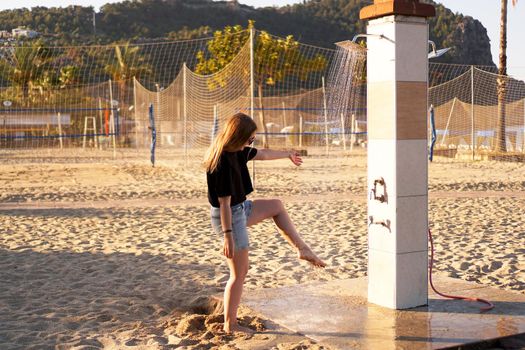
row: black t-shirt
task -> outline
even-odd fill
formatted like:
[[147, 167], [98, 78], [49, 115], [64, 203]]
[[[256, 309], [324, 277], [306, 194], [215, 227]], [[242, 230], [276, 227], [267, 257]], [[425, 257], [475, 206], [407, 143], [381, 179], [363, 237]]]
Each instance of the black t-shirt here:
[[217, 169], [212, 173], [207, 172], [208, 198], [211, 205], [215, 207], [220, 207], [218, 197], [231, 196], [231, 206], [244, 202], [247, 195], [253, 191], [251, 180], [247, 165], [248, 161], [254, 158], [257, 153], [257, 148], [245, 147], [242, 151], [232, 152], [222, 152]]

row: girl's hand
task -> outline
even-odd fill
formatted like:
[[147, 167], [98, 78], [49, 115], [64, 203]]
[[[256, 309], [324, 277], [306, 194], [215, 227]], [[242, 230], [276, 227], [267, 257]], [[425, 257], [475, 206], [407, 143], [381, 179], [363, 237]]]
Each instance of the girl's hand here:
[[228, 258], [229, 259], [233, 258], [234, 254], [234, 242], [233, 237], [231, 232], [229, 232], [224, 234], [224, 241], [223, 252], [224, 256]]
[[294, 165], [299, 166], [302, 164], [302, 159], [298, 152], [294, 150], [293, 150], [289, 153], [288, 157], [292, 162]]

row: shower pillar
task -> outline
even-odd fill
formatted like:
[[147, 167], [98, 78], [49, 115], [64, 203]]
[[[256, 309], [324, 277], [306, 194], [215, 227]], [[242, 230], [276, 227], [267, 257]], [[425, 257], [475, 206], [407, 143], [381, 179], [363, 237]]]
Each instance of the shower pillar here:
[[404, 309], [427, 304], [428, 254], [427, 250], [428, 202], [427, 135], [428, 31], [427, 18], [435, 15], [434, 7], [415, 0], [375, 0], [374, 4], [361, 9], [360, 18], [368, 20], [367, 63], [368, 203], [368, 302], [394, 309]]

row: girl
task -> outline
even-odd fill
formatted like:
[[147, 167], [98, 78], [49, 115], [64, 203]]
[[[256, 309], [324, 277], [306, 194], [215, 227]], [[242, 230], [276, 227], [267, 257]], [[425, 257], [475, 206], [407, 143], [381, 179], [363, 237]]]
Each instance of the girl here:
[[298, 257], [305, 260], [318, 267], [326, 267], [325, 263], [314, 254], [296, 230], [282, 202], [277, 199], [248, 201], [246, 197], [253, 189], [246, 161], [253, 160], [270, 160], [284, 158], [289, 158], [295, 166], [301, 165], [302, 160], [296, 151], [289, 152], [264, 149], [259, 150], [248, 146], [252, 144], [255, 138], [256, 125], [250, 117], [239, 112], [229, 119], [208, 150], [205, 159], [205, 165], [207, 173], [208, 197], [211, 207], [211, 215], [212, 227], [216, 233], [224, 236], [223, 253], [226, 257], [230, 271], [230, 276], [224, 292], [224, 329], [226, 333], [237, 332], [252, 332], [250, 329], [237, 325], [237, 311], [240, 301], [245, 277], [248, 271], [248, 253], [249, 243], [247, 226], [251, 226], [271, 217], [290, 244], [297, 249]]

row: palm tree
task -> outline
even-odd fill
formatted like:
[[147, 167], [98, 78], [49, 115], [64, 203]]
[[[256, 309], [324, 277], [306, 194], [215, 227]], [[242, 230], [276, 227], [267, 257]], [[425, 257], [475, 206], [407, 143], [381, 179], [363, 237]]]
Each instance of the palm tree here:
[[[501, 10], [500, 33], [500, 44], [499, 67], [498, 73], [499, 75], [497, 82], [498, 104], [498, 116], [496, 134], [496, 141], [495, 150], [499, 152], [506, 152], [506, 137], [505, 133], [506, 126], [505, 121], [506, 117], [505, 102], [506, 98], [507, 66], [507, 57], [506, 53], [507, 45], [507, 10], [508, 0], [501, 0]], [[512, 5], [515, 6], [518, 0], [512, 0]]]
[[144, 56], [140, 55], [138, 46], [131, 47], [129, 42], [122, 45], [115, 45], [115, 60], [104, 68], [114, 81], [123, 81], [132, 79], [132, 78], [151, 74], [152, 70], [150, 66], [145, 63]]
[[115, 60], [111, 63], [105, 66], [105, 71], [109, 74], [111, 78], [118, 85], [117, 99], [124, 100], [129, 99], [128, 92], [128, 86], [133, 78], [145, 77], [152, 74], [152, 69], [150, 65], [146, 63], [143, 55], [139, 51], [141, 47], [135, 46], [130, 46], [129, 42], [122, 45], [116, 44], [115, 47]]
[[23, 97], [26, 102], [29, 95], [29, 90], [34, 85], [44, 76], [52, 55], [49, 50], [41, 46], [39, 42], [28, 46], [7, 47], [1, 54], [0, 67], [1, 75], [12, 83], [12, 85], [21, 88], [23, 93]]

